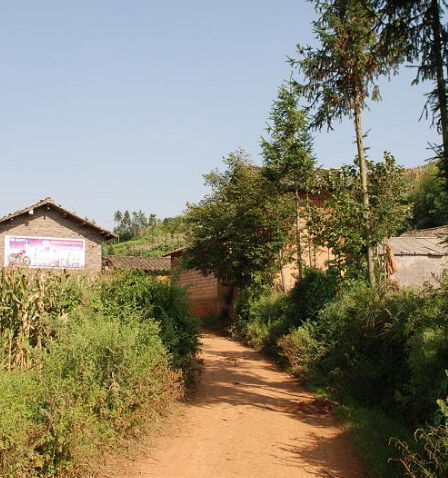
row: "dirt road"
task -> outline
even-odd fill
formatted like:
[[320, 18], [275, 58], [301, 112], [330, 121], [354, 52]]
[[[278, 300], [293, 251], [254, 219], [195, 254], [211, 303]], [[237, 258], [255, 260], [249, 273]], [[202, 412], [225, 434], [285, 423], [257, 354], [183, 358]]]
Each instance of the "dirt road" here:
[[226, 478], [234, 477], [255, 478], [303, 478], [307, 477], [342, 478], [365, 478], [362, 468], [354, 457], [352, 449], [340, 432], [324, 403], [316, 399], [297, 385], [295, 381], [255, 352], [225, 338], [207, 335], [203, 339], [203, 354], [205, 368], [201, 383], [193, 401], [187, 405], [184, 418], [173, 434], [158, 440], [147, 457], [134, 463], [131, 471], [122, 476], [128, 478], [152, 477], [159, 478]]

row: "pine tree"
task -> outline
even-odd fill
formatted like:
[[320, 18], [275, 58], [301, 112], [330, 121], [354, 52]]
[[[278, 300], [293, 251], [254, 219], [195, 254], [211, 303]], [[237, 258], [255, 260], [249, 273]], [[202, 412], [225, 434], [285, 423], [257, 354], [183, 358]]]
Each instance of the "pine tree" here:
[[315, 161], [312, 150], [313, 140], [309, 130], [306, 110], [299, 109], [299, 96], [289, 87], [282, 85], [279, 90], [278, 97], [273, 104], [269, 118], [270, 123], [267, 129], [270, 139], [268, 140], [262, 138], [261, 145], [267, 173], [279, 184], [280, 189], [294, 192], [296, 200], [296, 242], [299, 276], [303, 276], [303, 250], [301, 236], [301, 205], [300, 192], [308, 192], [310, 183], [315, 170]]
[[377, 81], [380, 76], [390, 74], [395, 68], [396, 59], [392, 56], [386, 57], [381, 52], [374, 31], [378, 21], [371, 0], [313, 0], [319, 17], [313, 24], [320, 46], [316, 49], [298, 46], [299, 59], [292, 59], [291, 63], [305, 76], [304, 84], [297, 84], [298, 91], [310, 102], [314, 115], [311, 125], [320, 129], [326, 124], [330, 130], [335, 120], [340, 120], [346, 116], [354, 120], [357, 149], [357, 165], [360, 171], [364, 228], [364, 236], [370, 283], [375, 284], [374, 258], [372, 245], [371, 224], [367, 178], [368, 174], [362, 122], [362, 112], [369, 98], [375, 101], [380, 99]]

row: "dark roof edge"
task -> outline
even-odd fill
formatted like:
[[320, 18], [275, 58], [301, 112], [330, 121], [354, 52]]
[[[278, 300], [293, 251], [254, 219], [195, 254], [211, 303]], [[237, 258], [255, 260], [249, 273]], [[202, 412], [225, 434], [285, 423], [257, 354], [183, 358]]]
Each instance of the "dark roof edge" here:
[[9, 214], [1, 218], [0, 219], [0, 224], [1, 224], [7, 221], [28, 213], [34, 209], [47, 205], [49, 205], [54, 208], [76, 220], [81, 222], [90, 227], [98, 231], [103, 235], [109, 239], [117, 238], [118, 235], [108, 230], [103, 228], [92, 222], [80, 216], [73, 212], [66, 209], [60, 205], [55, 202], [50, 196], [28, 207], [18, 211]]

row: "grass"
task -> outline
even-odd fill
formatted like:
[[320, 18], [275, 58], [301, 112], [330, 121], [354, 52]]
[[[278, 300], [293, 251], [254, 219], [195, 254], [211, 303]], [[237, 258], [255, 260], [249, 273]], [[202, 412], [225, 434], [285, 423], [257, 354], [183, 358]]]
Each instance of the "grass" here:
[[[409, 443], [413, 442], [413, 434], [406, 425], [385, 415], [382, 411], [363, 407], [356, 404], [348, 397], [335, 407], [335, 415], [344, 434], [354, 446], [355, 451], [363, 463], [370, 478], [403, 478], [404, 472], [403, 466], [397, 462], [400, 456], [399, 450], [390, 443], [392, 437]], [[331, 398], [331, 392], [318, 381], [314, 380], [307, 383], [306, 388], [318, 398]]]

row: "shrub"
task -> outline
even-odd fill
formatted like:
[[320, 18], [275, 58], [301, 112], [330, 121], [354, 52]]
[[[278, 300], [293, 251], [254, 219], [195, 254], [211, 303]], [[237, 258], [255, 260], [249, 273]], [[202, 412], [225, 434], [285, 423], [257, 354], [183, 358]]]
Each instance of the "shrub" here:
[[0, 460], [3, 476], [16, 478], [20, 476], [50, 476], [83, 463], [97, 450], [99, 445], [112, 439], [119, 433], [124, 433], [141, 422], [144, 415], [160, 410], [181, 393], [176, 376], [170, 371], [167, 353], [158, 335], [158, 326], [152, 320], [142, 323], [130, 317], [126, 323], [91, 314], [80, 316], [74, 316], [43, 355], [40, 368], [28, 371], [0, 372], [2, 391], [0, 406], [9, 412], [0, 414]]
[[199, 323], [192, 318], [189, 305], [188, 293], [180, 287], [150, 278], [137, 271], [115, 274], [110, 282], [103, 282], [101, 290], [101, 306], [105, 314], [111, 317], [117, 317], [126, 320], [127, 315], [137, 313], [143, 321], [152, 319], [156, 319], [160, 325], [160, 335], [164, 344], [172, 355], [173, 365], [187, 373], [193, 367], [194, 357], [197, 351], [199, 342]]
[[303, 277], [297, 279], [296, 283], [289, 295], [289, 299], [290, 305], [288, 313], [288, 318], [293, 326], [298, 326], [308, 319], [315, 319], [322, 308], [335, 297], [340, 281], [339, 272], [334, 268], [330, 268], [325, 271], [313, 268], [306, 268]]
[[42, 399], [43, 392], [37, 377], [36, 371], [29, 371], [15, 370], [10, 372], [0, 371], [0, 467], [0, 476], [19, 478], [26, 476], [33, 476], [34, 469], [40, 465], [41, 461], [36, 449], [40, 443], [38, 438], [40, 434], [39, 425], [36, 417], [39, 413], [39, 405]]
[[279, 353], [293, 374], [302, 380], [308, 379], [325, 352], [325, 346], [315, 338], [314, 326], [311, 322], [307, 322], [299, 328], [293, 329], [289, 334], [281, 336], [278, 340]]
[[400, 461], [406, 471], [406, 475], [412, 478], [446, 478], [448, 474], [448, 397], [447, 399], [438, 401], [442, 423], [437, 426], [426, 425], [426, 426], [417, 430], [414, 435], [415, 441], [420, 449], [420, 453], [415, 451], [415, 444], [396, 439], [392, 441], [401, 450], [402, 454]]
[[411, 378], [401, 398], [402, 405], [415, 423], [420, 423], [433, 418], [433, 414], [438, 410], [436, 404], [437, 400], [448, 393], [447, 378], [445, 372], [448, 362], [448, 284], [445, 280], [440, 290], [430, 290], [426, 291], [417, 309], [411, 314], [407, 331], [408, 365], [410, 369]]
[[0, 475], [9, 478], [21, 478], [33, 476], [50, 477], [71, 469], [76, 476], [82, 473], [82, 464], [98, 451], [100, 446], [129, 431], [163, 409], [182, 394], [183, 388], [179, 371], [171, 371], [172, 364], [185, 370], [193, 366], [198, 340], [197, 327], [190, 316], [186, 294], [182, 290], [132, 274], [114, 277], [110, 283], [88, 281], [79, 276], [0, 270], [0, 443]]
[[379, 291], [372, 290], [364, 282], [357, 282], [347, 290], [341, 292], [336, 299], [321, 311], [315, 337], [324, 344], [327, 350], [319, 366], [322, 375], [327, 376], [328, 383], [339, 395], [346, 394], [368, 406], [380, 406], [390, 410], [397, 410], [396, 395], [403, 390], [404, 386], [409, 380], [409, 369], [407, 365], [406, 340], [405, 332], [411, 313], [418, 307], [419, 299], [413, 293], [404, 291], [400, 293], [386, 288]]
[[244, 342], [258, 350], [266, 350], [270, 352], [276, 353], [277, 345], [277, 339], [284, 334], [288, 332], [290, 326], [286, 317], [287, 309], [289, 305], [288, 297], [285, 295], [276, 295], [269, 291], [263, 291], [253, 296], [247, 293], [241, 297], [237, 307], [238, 319], [236, 323], [231, 330], [231, 335], [235, 338]]

